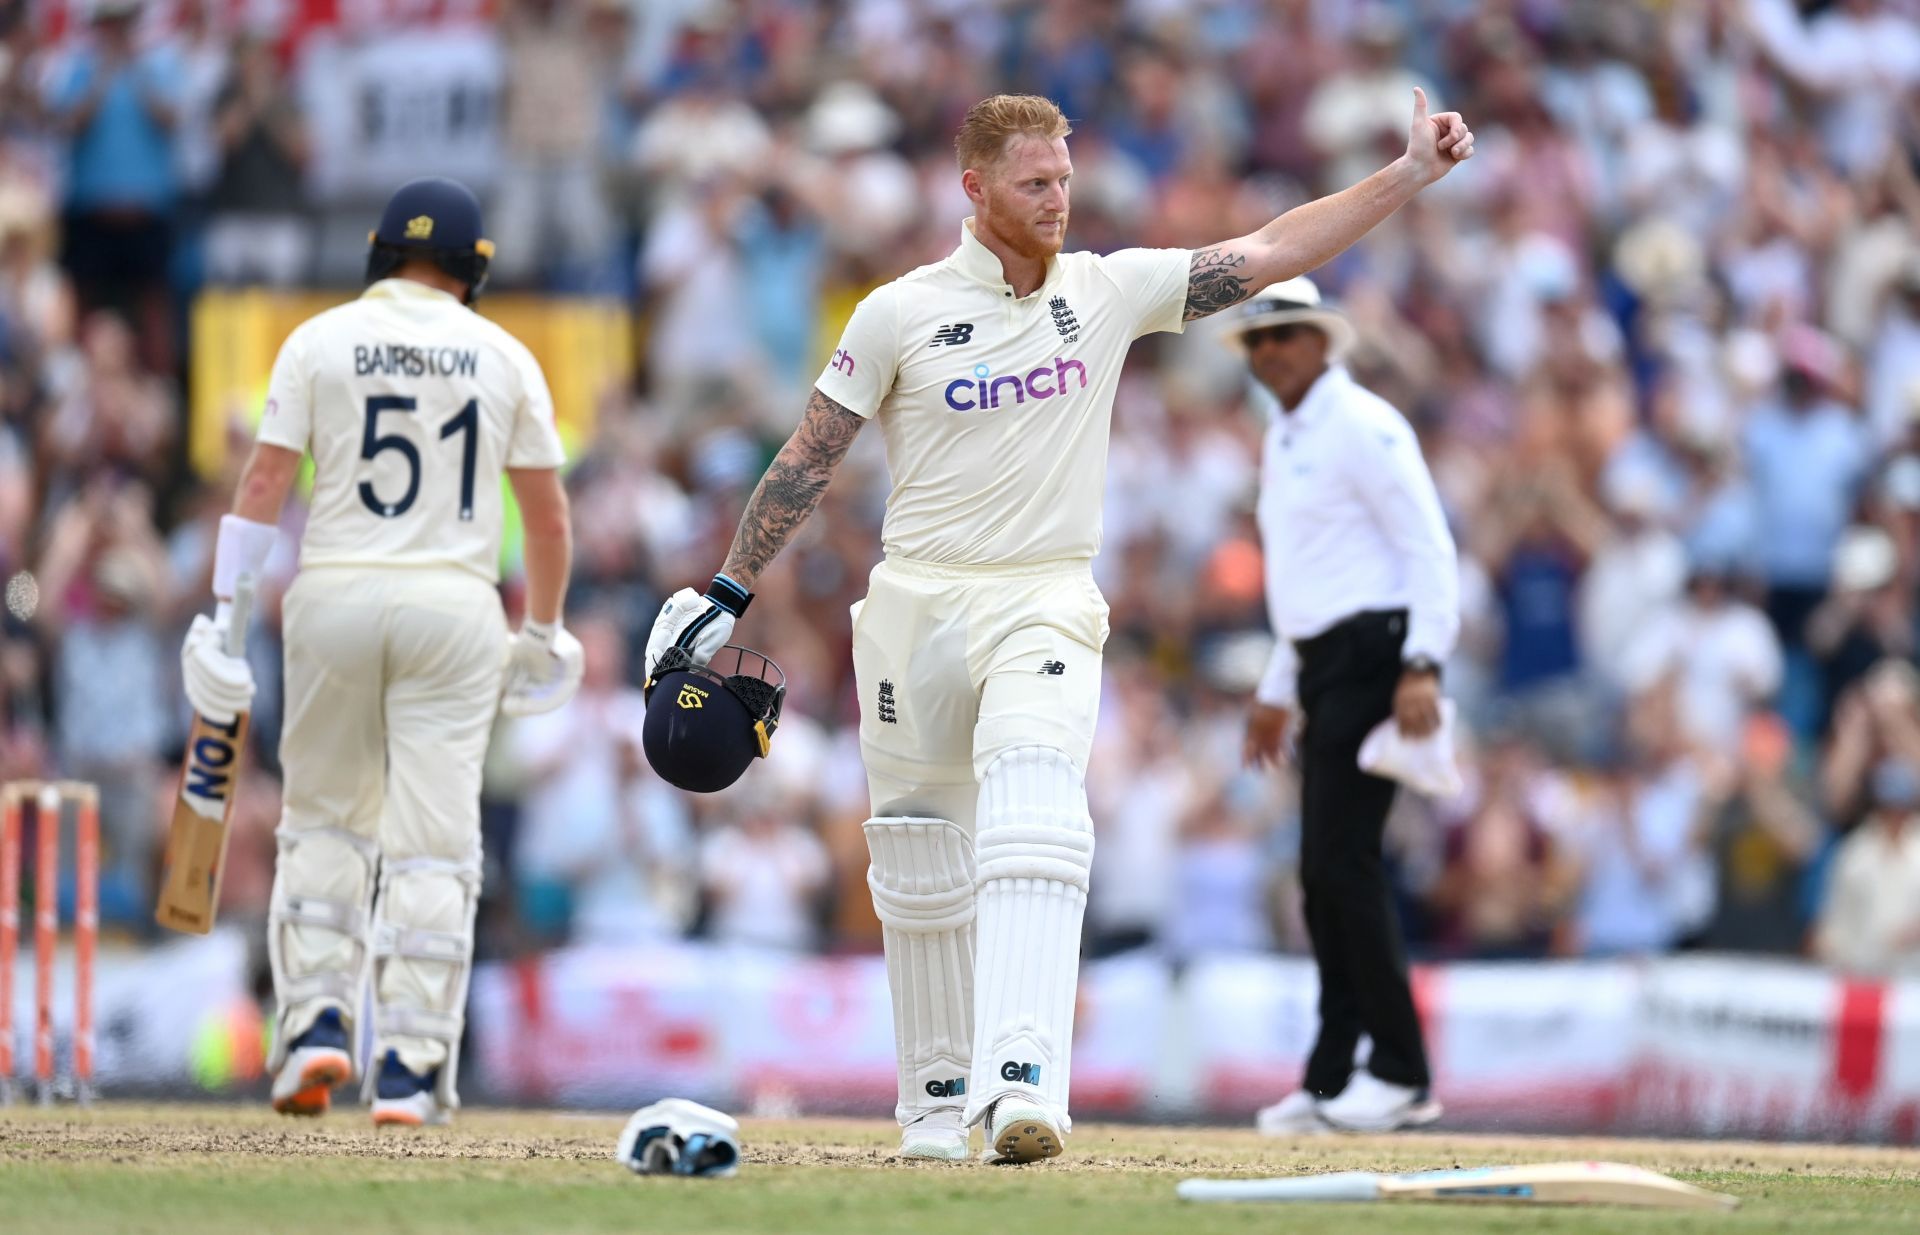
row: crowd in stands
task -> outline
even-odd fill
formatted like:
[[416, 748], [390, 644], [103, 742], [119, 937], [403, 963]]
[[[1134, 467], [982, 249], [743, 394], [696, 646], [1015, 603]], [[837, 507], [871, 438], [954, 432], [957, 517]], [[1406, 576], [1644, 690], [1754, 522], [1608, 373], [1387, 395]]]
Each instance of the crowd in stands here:
[[[964, 214], [950, 138], [968, 104], [998, 89], [1047, 94], [1074, 120], [1072, 245], [1095, 249], [1217, 242], [1368, 174], [1403, 148], [1413, 85], [1474, 124], [1479, 156], [1315, 276], [1360, 328], [1355, 374], [1402, 409], [1419, 433], [1462, 552], [1464, 637], [1445, 680], [1464, 717], [1466, 793], [1446, 802], [1401, 795], [1388, 846], [1415, 953], [1432, 958], [1642, 954], [1693, 948], [1808, 956], [1856, 972], [1920, 971], [1920, 13], [1913, 0], [1398, 0], [551, 0], [343, 5], [329, 22], [210, 0], [0, 1], [0, 776], [75, 775], [101, 784], [108, 839], [103, 914], [120, 931], [143, 933], [185, 714], [175, 655], [186, 621], [207, 603], [212, 534], [233, 474], [197, 474], [187, 454], [191, 297], [214, 286], [354, 288], [372, 211], [407, 169], [462, 175], [482, 191], [499, 252], [496, 287], [627, 301], [638, 345], [631, 381], [606, 390], [569, 470], [579, 550], [568, 618], [587, 648], [586, 685], [566, 709], [500, 727], [488, 762], [486, 951], [688, 935], [795, 950], [876, 949], [868, 894], [848, 614], [876, 557], [887, 479], [877, 433], [860, 442], [813, 520], [770, 572], [739, 636], [782, 665], [791, 694], [772, 757], [726, 794], [696, 799], [665, 787], [640, 755], [639, 651], [662, 596], [711, 575], [762, 466], [790, 429], [847, 313], [866, 289], [950, 251]], [[1292, 781], [1240, 766], [1240, 726], [1268, 649], [1253, 501], [1265, 405], [1212, 324], [1136, 344], [1116, 403], [1099, 578], [1114, 615], [1090, 790], [1098, 838], [1088, 950], [1301, 950]], [[226, 888], [230, 920], [264, 917], [277, 810], [278, 596], [295, 564], [289, 537], [253, 638], [259, 737]], [[424, 119], [405, 88], [444, 91]]]

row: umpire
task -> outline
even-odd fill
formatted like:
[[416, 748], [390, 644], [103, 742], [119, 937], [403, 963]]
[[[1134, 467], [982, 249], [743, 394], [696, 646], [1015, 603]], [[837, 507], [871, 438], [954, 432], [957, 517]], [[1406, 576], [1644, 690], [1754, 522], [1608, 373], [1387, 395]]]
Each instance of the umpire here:
[[[1277, 1136], [1336, 1129], [1375, 1132], [1425, 1125], [1439, 1116], [1382, 858], [1382, 835], [1397, 785], [1358, 768], [1358, 753], [1366, 734], [1391, 715], [1409, 738], [1429, 735], [1439, 727], [1441, 665], [1453, 648], [1459, 626], [1456, 550], [1412, 427], [1391, 405], [1356, 383], [1339, 361], [1355, 339], [1349, 321], [1325, 305], [1311, 279], [1300, 277], [1268, 288], [1242, 306], [1231, 339], [1281, 409], [1265, 433], [1257, 516], [1265, 549], [1267, 598], [1277, 643], [1248, 719], [1244, 756], [1253, 767], [1280, 760], [1293, 712], [1304, 715], [1298, 745], [1302, 822], [1301, 876], [1305, 914], [1320, 980], [1320, 1029], [1300, 1090], [1260, 1113], [1259, 1128]], [[1362, 1032], [1373, 1042], [1367, 1070], [1355, 1071], [1353, 1060]]]

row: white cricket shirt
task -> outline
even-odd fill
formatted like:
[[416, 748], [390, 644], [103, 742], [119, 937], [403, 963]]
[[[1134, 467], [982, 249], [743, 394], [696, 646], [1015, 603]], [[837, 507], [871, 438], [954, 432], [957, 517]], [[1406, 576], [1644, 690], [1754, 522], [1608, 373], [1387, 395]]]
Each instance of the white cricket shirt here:
[[1188, 249], [1128, 249], [1109, 254], [1063, 253], [1051, 260], [1042, 287], [1024, 298], [1015, 295], [996, 256], [974, 237], [971, 218], [963, 224], [960, 246], [944, 261], [917, 269], [873, 291], [857, 307], [816, 388], [858, 415], [880, 419], [892, 482], [882, 540], [888, 556], [938, 564], [999, 565], [1091, 558], [1098, 549], [1112, 403], [1124, 357], [1133, 339], [1149, 332], [1182, 330], [1190, 261]]
[[1291, 641], [1308, 639], [1364, 611], [1403, 608], [1410, 612], [1402, 656], [1425, 655], [1443, 664], [1453, 651], [1460, 623], [1456, 551], [1437, 493], [1410, 425], [1392, 406], [1354, 381], [1343, 366], [1331, 365], [1294, 409], [1277, 413], [1265, 434], [1257, 514], [1265, 557], [1265, 585], [1276, 645], [1257, 695], [1262, 703], [1289, 706], [1296, 704], [1297, 655]]
[[404, 278], [377, 281], [356, 300], [309, 318], [289, 337], [276, 358], [258, 441], [313, 455], [316, 475], [301, 554], [302, 565], [458, 567], [497, 582], [502, 522], [501, 474], [504, 468], [557, 468], [564, 460], [546, 380], [528, 349], [506, 331], [461, 304], [456, 297]]

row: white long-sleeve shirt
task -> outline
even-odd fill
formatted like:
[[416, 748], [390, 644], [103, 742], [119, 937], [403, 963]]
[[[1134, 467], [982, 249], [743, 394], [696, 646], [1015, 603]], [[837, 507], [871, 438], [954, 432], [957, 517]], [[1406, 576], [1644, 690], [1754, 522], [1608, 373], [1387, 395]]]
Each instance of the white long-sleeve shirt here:
[[1263, 704], [1295, 706], [1298, 662], [1293, 645], [1364, 611], [1405, 608], [1410, 614], [1402, 655], [1444, 662], [1452, 653], [1460, 627], [1457, 554], [1436, 490], [1410, 425], [1391, 405], [1355, 382], [1345, 368], [1334, 364], [1314, 384], [1296, 408], [1277, 414], [1265, 435], [1258, 517], [1266, 560], [1266, 594], [1277, 643], [1256, 696]]

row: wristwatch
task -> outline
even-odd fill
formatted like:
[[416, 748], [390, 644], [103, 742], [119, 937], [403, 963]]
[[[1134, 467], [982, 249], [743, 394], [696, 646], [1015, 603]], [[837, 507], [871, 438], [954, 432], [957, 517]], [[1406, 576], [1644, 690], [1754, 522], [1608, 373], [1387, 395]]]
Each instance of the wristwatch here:
[[1420, 654], [1406, 659], [1403, 663], [1403, 672], [1414, 674], [1430, 674], [1438, 681], [1442, 676], [1442, 666], [1430, 656]]

